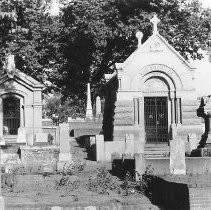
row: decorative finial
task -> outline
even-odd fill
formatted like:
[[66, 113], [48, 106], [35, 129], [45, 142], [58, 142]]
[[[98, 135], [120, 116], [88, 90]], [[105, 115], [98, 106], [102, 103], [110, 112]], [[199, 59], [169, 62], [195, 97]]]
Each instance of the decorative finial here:
[[151, 23], [153, 23], [153, 34], [157, 34], [158, 32], [157, 26], [160, 21], [160, 20], [157, 16], [157, 14], [154, 14], [153, 18], [151, 19], [150, 20]]
[[142, 44], [143, 33], [140, 31], [139, 30], [136, 34], [136, 38], [138, 39], [138, 46], [139, 48]]

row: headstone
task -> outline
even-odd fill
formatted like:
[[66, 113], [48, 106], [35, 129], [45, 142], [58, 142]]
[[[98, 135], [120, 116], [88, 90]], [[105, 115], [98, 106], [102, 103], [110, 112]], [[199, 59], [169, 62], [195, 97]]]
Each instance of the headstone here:
[[41, 143], [47, 143], [48, 141], [48, 134], [46, 133], [36, 133], [35, 136], [35, 141]]
[[198, 142], [197, 137], [195, 133], [189, 133], [188, 135], [188, 139], [190, 150], [191, 151], [197, 148], [198, 144]]
[[96, 160], [99, 161], [104, 161], [105, 159], [105, 147], [104, 136], [102, 135], [96, 135]]
[[136, 176], [136, 180], [139, 181], [139, 180], [144, 173], [145, 173], [146, 169], [146, 164], [145, 160], [144, 153], [137, 153], [134, 155], [135, 161], [135, 168]]
[[124, 152], [125, 154], [129, 154], [133, 155], [134, 153], [134, 135], [132, 134], [126, 134], [125, 139], [125, 151]]
[[18, 131], [17, 143], [26, 143], [26, 129], [24, 127], [20, 127], [19, 126]]
[[185, 155], [185, 141], [182, 141], [184, 140], [178, 138], [170, 141], [170, 172], [171, 174], [180, 175], [185, 175], [186, 173]]
[[34, 134], [32, 133], [30, 133], [26, 135], [26, 141], [28, 146], [33, 146], [34, 142]]
[[60, 147], [59, 160], [57, 165], [57, 169], [60, 170], [62, 170], [65, 164], [70, 163], [72, 160], [72, 154], [70, 152], [71, 146], [70, 148], [69, 133], [69, 125], [67, 124], [61, 124], [60, 127]]

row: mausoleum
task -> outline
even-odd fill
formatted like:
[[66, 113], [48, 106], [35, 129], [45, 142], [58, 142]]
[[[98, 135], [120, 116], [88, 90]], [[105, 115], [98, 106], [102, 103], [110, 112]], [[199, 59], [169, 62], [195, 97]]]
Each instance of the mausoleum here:
[[134, 153], [145, 153], [146, 156], [161, 155], [168, 155], [169, 151], [169, 141], [172, 140], [182, 139], [185, 143], [186, 147], [189, 147], [189, 138], [191, 135], [193, 145], [197, 146], [203, 132], [203, 127], [201, 118], [197, 117], [196, 111], [199, 105], [197, 98], [194, 82], [194, 76], [195, 68], [176, 51], [167, 41], [164, 37], [159, 34], [158, 27], [159, 19], [155, 15], [151, 20], [153, 27], [153, 34], [142, 44], [143, 32], [137, 32], [136, 36], [138, 40], [138, 45], [136, 50], [122, 63], [116, 63], [114, 74], [105, 74], [106, 86], [105, 103], [103, 125], [104, 141], [125, 141], [126, 134], [133, 134], [135, 142]]
[[[40, 133], [42, 129], [42, 96], [41, 98], [42, 85], [36, 80], [20, 71], [16, 68], [14, 59], [14, 55], [8, 55], [6, 59], [5, 66], [1, 69], [0, 80], [0, 143], [4, 144], [10, 141], [17, 142], [15, 141], [26, 142], [26, 136], [29, 135], [33, 136], [37, 133]], [[19, 133], [22, 136], [18, 136]]]

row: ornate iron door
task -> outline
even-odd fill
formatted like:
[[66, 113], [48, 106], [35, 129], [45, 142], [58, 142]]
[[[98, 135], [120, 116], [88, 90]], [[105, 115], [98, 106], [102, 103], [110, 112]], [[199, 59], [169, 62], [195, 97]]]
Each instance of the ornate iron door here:
[[167, 97], [145, 97], [144, 100], [145, 120], [146, 143], [163, 143], [168, 142], [168, 108]]
[[10, 97], [3, 99], [3, 130], [5, 135], [16, 135], [20, 126], [20, 101], [18, 98], [10, 96]]

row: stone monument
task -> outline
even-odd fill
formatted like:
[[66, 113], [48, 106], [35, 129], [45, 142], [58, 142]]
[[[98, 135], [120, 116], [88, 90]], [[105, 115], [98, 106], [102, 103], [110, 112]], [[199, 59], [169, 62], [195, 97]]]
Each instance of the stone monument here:
[[185, 141], [179, 138], [170, 141], [170, 173], [176, 175], [185, 175], [186, 173], [185, 155]]
[[57, 170], [63, 170], [63, 169], [67, 163], [68, 164], [72, 162], [72, 154], [70, 152], [71, 147], [70, 147], [69, 130], [69, 125], [67, 124], [61, 124], [60, 127], [60, 145], [59, 160], [57, 164]]
[[88, 83], [87, 86], [87, 99], [86, 114], [86, 120], [89, 120], [87, 121], [91, 120], [92, 122], [93, 118], [93, 113], [92, 109], [91, 94], [90, 87], [90, 83]]

